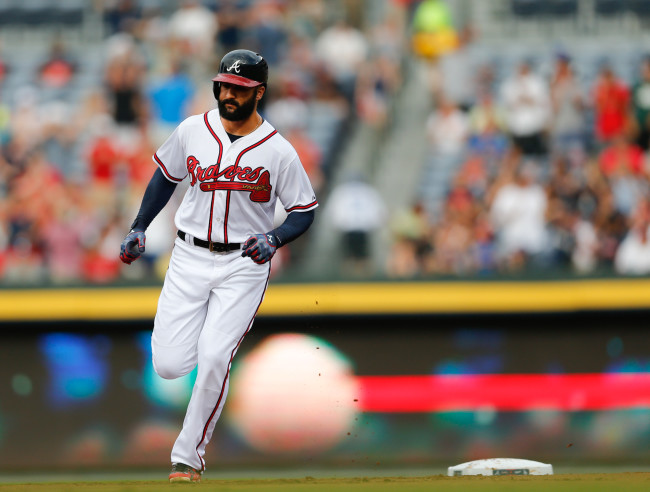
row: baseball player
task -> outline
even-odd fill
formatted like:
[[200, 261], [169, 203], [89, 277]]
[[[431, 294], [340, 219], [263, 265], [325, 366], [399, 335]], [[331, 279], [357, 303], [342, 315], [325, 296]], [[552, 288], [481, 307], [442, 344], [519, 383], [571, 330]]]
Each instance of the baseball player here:
[[[154, 368], [161, 377], [171, 379], [186, 375], [198, 365], [198, 373], [181, 431], [172, 449], [170, 482], [199, 482], [205, 468], [204, 453], [222, 410], [228, 389], [231, 363], [244, 337], [250, 330], [268, 284], [271, 260], [276, 250], [304, 233], [312, 223], [317, 202], [314, 192], [295, 150], [256, 110], [266, 90], [269, 66], [262, 56], [247, 50], [234, 50], [223, 57], [212, 87], [219, 108], [188, 118], [179, 125], [152, 157], [158, 167], [145, 191], [140, 210], [121, 246], [120, 259], [129, 265], [145, 251], [145, 230], [170, 198], [177, 184], [187, 178], [190, 185], [174, 218], [178, 233], [158, 303], [151, 342]], [[285, 223], [272, 230], [274, 213], [277, 198], [288, 213]]]

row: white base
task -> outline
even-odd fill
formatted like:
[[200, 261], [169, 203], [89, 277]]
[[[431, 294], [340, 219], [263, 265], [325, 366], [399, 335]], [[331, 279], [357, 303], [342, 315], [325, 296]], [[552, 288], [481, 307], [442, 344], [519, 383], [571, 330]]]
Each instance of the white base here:
[[522, 459], [504, 458], [493, 458], [480, 460], [464, 463], [454, 466], [448, 467], [448, 476], [488, 475], [490, 476], [501, 475], [553, 475], [552, 465], [534, 461]]

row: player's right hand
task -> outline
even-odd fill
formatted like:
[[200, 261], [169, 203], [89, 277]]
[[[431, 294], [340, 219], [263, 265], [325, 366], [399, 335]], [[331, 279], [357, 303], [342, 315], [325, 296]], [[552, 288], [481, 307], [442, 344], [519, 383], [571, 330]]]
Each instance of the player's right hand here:
[[121, 245], [120, 252], [120, 258], [122, 262], [129, 264], [138, 259], [145, 250], [145, 241], [146, 239], [144, 231], [131, 231], [125, 238]]

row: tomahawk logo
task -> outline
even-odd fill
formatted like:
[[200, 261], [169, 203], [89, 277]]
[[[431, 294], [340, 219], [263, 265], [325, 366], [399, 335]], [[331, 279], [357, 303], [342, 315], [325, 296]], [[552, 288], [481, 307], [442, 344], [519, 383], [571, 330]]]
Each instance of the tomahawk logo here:
[[228, 68], [227, 69], [228, 72], [232, 72], [234, 70], [235, 73], [240, 73], [240, 65], [241, 61], [239, 60], [237, 60]]
[[254, 202], [268, 202], [271, 197], [272, 186], [270, 183], [270, 172], [266, 170], [259, 174], [263, 168], [259, 167], [251, 172], [249, 167], [243, 169], [239, 168], [233, 171], [232, 168], [227, 168], [224, 172], [224, 176], [233, 175], [240, 173], [252, 172], [251, 176], [255, 176], [257, 180], [255, 183], [252, 178], [248, 178], [249, 182], [223, 181], [216, 180], [212, 181], [201, 182], [199, 186], [202, 191], [207, 192], [219, 190], [238, 191], [250, 192], [250, 200]]

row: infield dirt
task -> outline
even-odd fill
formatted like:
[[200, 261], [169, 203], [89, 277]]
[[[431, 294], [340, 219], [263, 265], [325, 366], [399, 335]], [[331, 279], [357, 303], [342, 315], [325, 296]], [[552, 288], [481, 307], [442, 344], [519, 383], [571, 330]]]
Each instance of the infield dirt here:
[[176, 490], [188, 487], [201, 492], [217, 491], [222, 492], [303, 492], [318, 490], [340, 492], [375, 491], [425, 492], [470, 491], [523, 491], [530, 492], [553, 491], [590, 492], [597, 491], [650, 491], [650, 473], [610, 473], [608, 474], [572, 474], [545, 476], [471, 477], [450, 477], [439, 475], [424, 477], [390, 477], [322, 478], [234, 480], [205, 480], [200, 484], [170, 484], [166, 481], [82, 482], [4, 484], [0, 483], [0, 492], [38, 491], [49, 492], [132, 492], [170, 490]]

